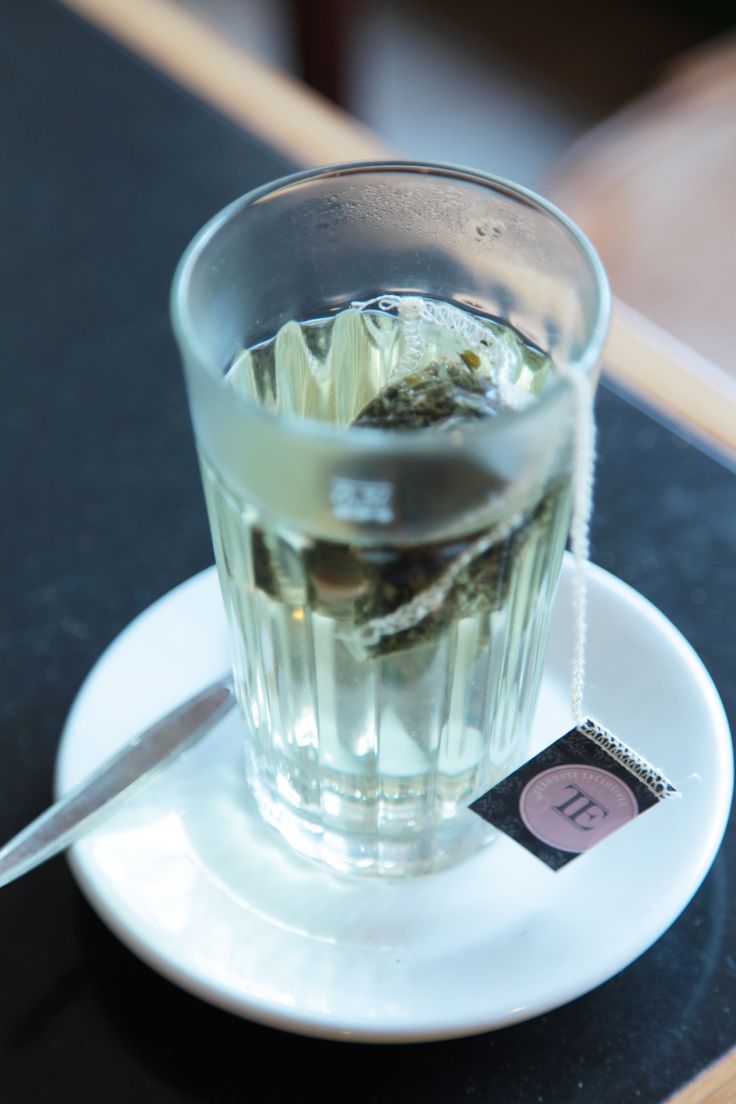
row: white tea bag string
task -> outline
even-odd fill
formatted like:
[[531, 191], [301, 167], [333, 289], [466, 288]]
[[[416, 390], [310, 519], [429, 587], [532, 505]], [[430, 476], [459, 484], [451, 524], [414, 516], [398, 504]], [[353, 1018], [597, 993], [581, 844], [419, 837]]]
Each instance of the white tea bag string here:
[[557, 369], [559, 375], [569, 383], [573, 390], [574, 412], [573, 469], [572, 485], [573, 497], [570, 543], [575, 566], [573, 588], [574, 633], [571, 690], [571, 708], [576, 725], [583, 725], [587, 719], [583, 707], [587, 634], [587, 578], [590, 550], [590, 529], [596, 449], [596, 431], [593, 404], [593, 388], [590, 378], [574, 368], [564, 367]]
[[[587, 635], [587, 584], [596, 446], [593, 383], [589, 376], [570, 366], [557, 366], [557, 373], [572, 387], [574, 415], [572, 490], [573, 496], [570, 542], [575, 566], [572, 597], [574, 622], [571, 682], [571, 707], [575, 725], [659, 797], [680, 796], [662, 772], [598, 722], [590, 718], [583, 709]], [[424, 348], [421, 325], [427, 321], [445, 328], [472, 347], [482, 345], [485, 352], [492, 351], [492, 381], [496, 384], [502, 404], [517, 409], [532, 398], [510, 382], [511, 351], [479, 322], [453, 307], [408, 296], [386, 295], [351, 305], [359, 310], [374, 306], [380, 310], [397, 312], [403, 330], [404, 350], [394, 373], [397, 379], [422, 365]], [[387, 615], [371, 619], [358, 629], [358, 640], [365, 645], [374, 644], [383, 636], [411, 629], [441, 605], [464, 570], [494, 544], [510, 536], [526, 518], [526, 511], [521, 511], [477, 537], [456, 557], [435, 582]], [[502, 505], [503, 494], [496, 503]], [[515, 498], [521, 490], [517, 485]]]
[[492, 381], [496, 384], [503, 407], [519, 409], [532, 400], [527, 392], [513, 384], [510, 379], [512, 360], [511, 350], [484, 325], [466, 313], [453, 306], [412, 296], [383, 295], [364, 301], [353, 301], [350, 306], [361, 311], [373, 307], [386, 312], [396, 311], [400, 323], [403, 342], [402, 355], [391, 376], [391, 383], [423, 367], [425, 343], [421, 330], [422, 324], [430, 323], [449, 332], [463, 341], [469, 351], [488, 354], [493, 367]]
[[571, 689], [571, 707], [576, 726], [591, 740], [606, 750], [608, 754], [638, 778], [652, 792], [661, 798], [681, 795], [661, 771], [599, 722], [587, 715], [583, 708], [586, 663], [588, 574], [590, 547], [590, 532], [596, 452], [596, 431], [594, 411], [594, 387], [590, 377], [571, 367], [558, 367], [558, 374], [570, 384], [573, 390], [574, 408], [573, 475], [573, 503], [570, 540], [574, 563], [573, 601], [574, 629]]

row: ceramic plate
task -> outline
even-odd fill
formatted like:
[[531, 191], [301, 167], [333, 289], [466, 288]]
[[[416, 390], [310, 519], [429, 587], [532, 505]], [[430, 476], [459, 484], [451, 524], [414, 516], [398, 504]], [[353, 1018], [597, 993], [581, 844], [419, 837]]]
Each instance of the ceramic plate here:
[[[119, 938], [154, 969], [203, 999], [246, 1017], [300, 1033], [336, 1038], [387, 1041], [438, 1039], [485, 1031], [538, 1015], [585, 993], [633, 962], [674, 921], [704, 878], [722, 839], [732, 794], [731, 742], [721, 702], [701, 661], [671, 623], [635, 591], [599, 568], [591, 568], [587, 708], [669, 775], [683, 795], [650, 810], [555, 874], [505, 835], [452, 869], [404, 881], [339, 876], [296, 856], [260, 821], [245, 789], [242, 762], [242, 728], [236, 713], [71, 852], [72, 871], [92, 905]], [[63, 734], [57, 762], [57, 792], [64, 793], [130, 736], [227, 670], [227, 632], [214, 568], [173, 590], [134, 621], [104, 653], [80, 691]], [[570, 562], [565, 563], [558, 593], [532, 740], [535, 753], [572, 727], [568, 701], [572, 634]]]

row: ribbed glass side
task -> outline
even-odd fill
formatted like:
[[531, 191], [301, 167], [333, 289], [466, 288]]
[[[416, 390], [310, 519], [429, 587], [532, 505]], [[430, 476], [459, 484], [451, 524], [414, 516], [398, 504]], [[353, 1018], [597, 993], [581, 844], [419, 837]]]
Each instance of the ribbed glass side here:
[[[564, 487], [551, 488], [515, 533], [487, 551], [458, 583], [472, 599], [449, 605], [470, 615], [447, 614], [371, 652], [356, 648], [348, 632], [359, 610], [366, 608], [366, 585], [383, 586], [420, 553], [426, 569], [428, 548], [364, 549], [372, 569], [359, 579], [354, 577], [362, 552], [356, 549], [348, 569], [330, 559], [344, 548], [312, 541], [267, 524], [248, 503], [238, 500], [204, 456], [200, 459], [222, 589], [230, 625], [236, 686], [248, 727], [248, 767], [251, 784], [266, 816], [298, 847], [347, 868], [352, 865], [352, 840], [361, 865], [403, 872], [402, 861], [384, 860], [392, 844], [428, 839], [523, 757], [539, 686], [548, 620], [568, 523], [568, 494]], [[473, 598], [473, 571], [493, 572], [493, 587]], [[324, 854], [325, 839], [339, 840], [340, 858]], [[448, 553], [457, 554], [457, 540]]]
[[[457, 560], [484, 530], [436, 542], [368, 544], [356, 525], [354, 543], [316, 539], [260, 512], [234, 486], [247, 487], [246, 471], [231, 479], [202, 453], [201, 464], [217, 560], [231, 631], [236, 688], [248, 725], [247, 758], [250, 783], [263, 812], [297, 848], [339, 866], [400, 873], [434, 864], [437, 854], [456, 845], [444, 842], [443, 832], [457, 835], [465, 806], [522, 760], [537, 694], [552, 593], [558, 575], [568, 520], [567, 480], [559, 480], [542, 490], [518, 492], [513, 511], [515, 528], [464, 561]], [[423, 321], [401, 322], [395, 314], [347, 309], [329, 318], [284, 325], [272, 340], [239, 353], [227, 370], [224, 385], [278, 414], [348, 425], [411, 429], [430, 425], [450, 434], [468, 420], [493, 419], [504, 406], [499, 364], [506, 363], [507, 381], [526, 402], [533, 401], [555, 369], [548, 357], [507, 325], [422, 300]], [[405, 620], [400, 616], [433, 585], [443, 583], [441, 601], [421, 607], [418, 618]], [[449, 458], [439, 475], [448, 487], [462, 478]]]

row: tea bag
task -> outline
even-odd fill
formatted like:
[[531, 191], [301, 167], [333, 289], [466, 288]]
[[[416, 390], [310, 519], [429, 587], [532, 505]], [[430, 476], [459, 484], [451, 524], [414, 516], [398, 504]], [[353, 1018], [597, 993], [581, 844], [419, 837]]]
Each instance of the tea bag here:
[[371, 547], [340, 545], [330, 542], [316, 541], [307, 556], [310, 583], [309, 604], [313, 609], [342, 623], [337, 632], [358, 659], [376, 658], [434, 642], [452, 621], [498, 610], [505, 604], [513, 565], [517, 567], [532, 536], [539, 537], [550, 525], [564, 487], [554, 486], [527, 516], [518, 516], [498, 528], [465, 537], [407, 547], [388, 546]]
[[[556, 485], [524, 514], [513, 515], [498, 532], [477, 532], [458, 538], [412, 546], [367, 547], [317, 540], [306, 549], [307, 603], [311, 609], [337, 622], [339, 635], [358, 659], [369, 659], [435, 642], [452, 621], [501, 608], [507, 596], [512, 564], [517, 562], [531, 534], [540, 535], [549, 525], [564, 489]], [[377, 302], [382, 311], [397, 311], [402, 349], [388, 379], [350, 421], [351, 426], [390, 429], [436, 428], [446, 432], [467, 421], [494, 417], [507, 405], [518, 405], [541, 387], [549, 361], [541, 352], [531, 357], [529, 347], [512, 335], [507, 345], [496, 330], [451, 306], [408, 297], [386, 296]], [[256, 585], [276, 599], [283, 599], [274, 565], [280, 560], [279, 537], [266, 538], [258, 528], [253, 531], [252, 552]], [[354, 309], [349, 312], [353, 328], [362, 315]], [[427, 360], [440, 347], [449, 355]], [[373, 304], [353, 304], [362, 309]]]
[[380, 392], [365, 405], [351, 424], [355, 426], [376, 427], [389, 429], [420, 428], [430, 426], [449, 428], [461, 422], [495, 416], [501, 407], [498, 390], [488, 378], [480, 376], [474, 370], [471, 364], [432, 363], [388, 383]]
[[[446, 541], [386, 549], [352, 548], [351, 561], [361, 563], [369, 578], [362, 601], [357, 603], [343, 637], [356, 654], [374, 657], [434, 642], [452, 621], [501, 608], [506, 599], [513, 564], [517, 564], [532, 533], [549, 527], [562, 487], [553, 487], [525, 514], [515, 514], [499, 528]], [[390, 429], [436, 428], [446, 432], [467, 421], [495, 417], [507, 405], [521, 405], [518, 394], [510, 404], [509, 397], [528, 360], [502, 341], [497, 330], [448, 305], [408, 297], [386, 296], [377, 301], [380, 308], [397, 310], [402, 328], [403, 355], [385, 386], [359, 413], [352, 424]], [[540, 352], [525, 378], [524, 401], [540, 385], [549, 362]], [[441, 332], [445, 346], [455, 345], [455, 358], [426, 361], [426, 348], [433, 348], [432, 337]]]

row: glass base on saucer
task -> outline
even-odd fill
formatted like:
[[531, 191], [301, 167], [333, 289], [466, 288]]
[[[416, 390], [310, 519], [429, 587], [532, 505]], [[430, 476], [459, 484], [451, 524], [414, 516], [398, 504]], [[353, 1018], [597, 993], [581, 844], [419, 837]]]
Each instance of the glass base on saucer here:
[[341, 873], [400, 878], [430, 873], [445, 869], [472, 856], [498, 838], [498, 832], [469, 809], [463, 809], [457, 816], [418, 832], [407, 827], [393, 834], [355, 834], [301, 815], [255, 773], [248, 770], [248, 783], [261, 816], [296, 853]]

